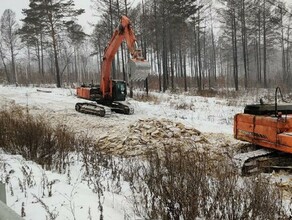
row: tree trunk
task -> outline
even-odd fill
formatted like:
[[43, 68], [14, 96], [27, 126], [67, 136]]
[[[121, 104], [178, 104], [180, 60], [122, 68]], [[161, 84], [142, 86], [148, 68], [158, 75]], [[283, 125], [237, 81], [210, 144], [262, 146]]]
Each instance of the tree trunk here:
[[52, 29], [52, 35], [54, 55], [55, 64], [56, 74], [56, 78], [57, 88], [60, 88], [61, 86], [60, 72], [58, 58], [57, 43], [56, 41], [54, 27], [52, 26], [51, 25]]
[[200, 34], [200, 10], [198, 10], [198, 17], [197, 34], [197, 46], [198, 52], [197, 50], [198, 58], [198, 90], [201, 91], [202, 89], [202, 66], [201, 55], [201, 51]]
[[237, 51], [237, 32], [236, 23], [235, 6], [233, 1], [232, 16], [232, 32], [233, 56], [233, 74], [235, 90], [238, 91], [239, 87], [238, 82], [238, 68]]
[[6, 77], [8, 83], [11, 83], [11, 78], [6, 64], [5, 59], [5, 55], [3, 53], [2, 48], [0, 48], [0, 56], [3, 64]]
[[259, 80], [261, 85], [262, 81], [262, 70], [261, 55], [262, 54], [261, 47], [261, 17], [259, 13], [258, 19], [259, 19], [258, 23], [259, 27], [258, 25], [259, 30], [258, 33], [259, 31], [258, 36], [258, 44], [257, 42], [258, 48], [257, 47], [258, 54], [258, 66]]
[[288, 76], [286, 70], [286, 62], [285, 53], [284, 38], [284, 34], [283, 19], [282, 8], [280, 8], [280, 14], [281, 18], [280, 16], [281, 22], [281, 42], [282, 58], [282, 68], [283, 78], [284, 82], [288, 82], [289, 80], [288, 81]]
[[17, 81], [16, 73], [15, 60], [14, 49], [13, 44], [11, 41], [10, 48], [11, 58], [12, 74], [12, 83], [16, 83]]
[[184, 82], [184, 90], [186, 93], [188, 89], [187, 85], [187, 81], [186, 66], [186, 54], [184, 54], [183, 59], [183, 68]]
[[212, 72], [214, 79], [215, 83], [217, 80], [217, 68], [216, 53], [216, 48], [214, 36], [213, 24], [213, 20], [212, 23], [211, 30], [212, 46], [213, 55], [212, 53], [213, 57], [212, 58]]
[[40, 41], [40, 45], [41, 49], [40, 47], [41, 55], [41, 73], [44, 78], [45, 71], [44, 68], [44, 53], [43, 38], [43, 34], [41, 33]]
[[242, 35], [241, 33], [242, 41], [243, 54], [244, 64], [244, 86], [246, 90], [247, 88], [248, 84], [248, 69], [247, 64], [248, 66], [247, 59], [247, 38], [246, 33], [245, 16], [245, 0], [242, 0], [242, 13], [241, 17], [242, 27]]
[[[61, 86], [60, 72], [58, 59], [57, 42], [55, 31], [55, 28], [53, 20], [53, 14], [52, 16], [51, 12], [47, 11], [47, 13], [51, 30], [51, 34], [53, 46], [54, 59], [55, 63], [56, 77], [56, 83], [58, 88], [62, 87]], [[51, 0], [50, 3], [52, 3]]]
[[170, 33], [170, 42], [169, 40], [170, 44], [170, 66], [171, 70], [170, 68], [171, 74], [171, 88], [174, 92], [174, 66], [173, 61], [174, 63], [173, 58], [173, 43], [172, 36]]
[[158, 25], [157, 6], [157, 0], [154, 0], [154, 18], [156, 22], [155, 23], [155, 39], [156, 55], [158, 69], [159, 83], [159, 89], [160, 93], [162, 91], [162, 87], [161, 84], [162, 86], [161, 71], [161, 67], [160, 54], [159, 50], [158, 35], [159, 28]]
[[163, 65], [163, 91], [164, 93], [167, 89], [167, 75], [168, 73], [167, 64], [168, 66], [167, 61], [167, 55], [166, 40], [166, 36], [165, 31], [166, 31], [163, 27], [163, 34], [164, 32], [163, 36], [162, 53], [163, 51], [162, 55]]
[[289, 60], [290, 54], [290, 47], [291, 49], [290, 42], [290, 24], [287, 28], [287, 41], [286, 56], [286, 63], [287, 63], [286, 67], [286, 71], [289, 77], [289, 79], [287, 83], [289, 85], [290, 85], [291, 79], [292, 78], [291, 75], [290, 64]]
[[264, 82], [264, 87], [267, 88], [267, 47], [266, 49], [267, 45], [266, 32], [266, 9], [265, 4], [266, 6], [266, 0], [264, 0], [264, 5], [263, 9], [264, 7], [263, 22], [263, 66]]

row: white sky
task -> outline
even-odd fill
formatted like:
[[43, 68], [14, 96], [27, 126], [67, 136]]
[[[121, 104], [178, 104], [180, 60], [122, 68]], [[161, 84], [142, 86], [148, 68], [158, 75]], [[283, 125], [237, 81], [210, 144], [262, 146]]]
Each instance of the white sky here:
[[[85, 13], [80, 16], [79, 17], [79, 24], [83, 26], [84, 30], [89, 35], [92, 29], [90, 25], [88, 24], [90, 23], [94, 24], [97, 23], [97, 17], [93, 16], [94, 11], [93, 10], [91, 0], [74, 0], [76, 7], [77, 8], [81, 8], [85, 9]], [[16, 17], [18, 21], [23, 18], [22, 11], [22, 9], [27, 8], [29, 8], [29, 0], [0, 0], [0, 15], [1, 17], [5, 9], [10, 9], [16, 13]], [[292, 0], [283, 0], [286, 1], [287, 5], [292, 5]], [[142, 0], [135, 0], [136, 3]], [[19, 21], [20, 26], [22, 22]]]
[[[79, 19], [79, 24], [83, 26], [86, 33], [89, 34], [90, 30], [91, 30], [90, 26], [88, 22], [92, 23], [96, 23], [96, 21], [97, 17], [94, 17], [93, 14], [92, 5], [91, 0], [75, 0], [74, 3], [75, 1], [76, 8], [81, 8], [85, 9], [85, 13], [80, 16]], [[19, 20], [23, 18], [22, 11], [22, 9], [27, 8], [29, 8], [29, 0], [0, 0], [0, 15], [1, 17], [5, 9], [10, 9], [16, 13], [16, 17], [18, 21]], [[21, 25], [21, 21], [19, 21], [20, 26]]]

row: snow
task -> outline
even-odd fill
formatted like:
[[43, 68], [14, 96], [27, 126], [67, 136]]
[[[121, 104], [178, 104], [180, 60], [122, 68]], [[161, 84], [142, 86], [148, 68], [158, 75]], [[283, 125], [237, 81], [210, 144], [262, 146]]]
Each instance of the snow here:
[[[85, 134], [93, 138], [98, 139], [104, 136], [125, 136], [129, 126], [141, 119], [166, 119], [184, 124], [185, 126], [195, 128], [203, 132], [214, 133], [213, 143], [226, 135], [229, 139], [232, 133], [233, 118], [235, 114], [243, 111], [243, 107], [247, 102], [239, 106], [233, 106], [229, 104], [228, 100], [216, 98], [210, 98], [195, 96], [154, 93], [150, 93], [160, 102], [143, 102], [129, 99], [135, 110], [134, 115], [113, 114], [108, 118], [103, 118], [91, 115], [82, 114], [75, 111], [75, 103], [81, 101], [75, 95], [75, 90], [70, 88], [56, 88], [22, 87], [4, 86], [0, 85], [0, 103], [5, 109], [5, 105], [16, 104], [26, 107], [31, 114], [40, 115], [47, 119], [53, 124], [64, 124], [77, 133]], [[9, 176], [11, 185], [6, 185], [7, 205], [20, 214], [23, 203], [26, 219], [45, 219], [48, 214], [40, 201], [46, 204], [51, 213], [57, 215], [57, 219], [99, 219], [98, 202], [98, 197], [83, 179], [84, 169], [81, 163], [73, 153], [70, 162], [70, 177], [68, 171], [63, 174], [44, 170], [36, 163], [24, 160], [21, 155], [11, 155], [0, 152], [0, 176], [0, 180], [5, 181]], [[105, 190], [102, 197], [104, 218], [113, 220], [124, 219], [139, 219], [134, 214], [130, 198], [130, 189], [124, 181], [120, 192], [109, 192]], [[52, 182], [52, 196], [49, 196], [49, 182]], [[108, 180], [104, 177], [100, 181], [106, 185]], [[24, 175], [24, 170], [29, 173], [33, 175]]]
[[[1, 175], [2, 179], [8, 177], [14, 180], [9, 181], [13, 184], [11, 185], [6, 185], [6, 191], [8, 196], [7, 203], [13, 210], [20, 214], [22, 203], [25, 204], [26, 219], [46, 219], [46, 214], [42, 206], [37, 200], [38, 197], [48, 206], [50, 211], [58, 216], [58, 219], [83, 219], [89, 217], [89, 207], [92, 219], [98, 219], [98, 212], [96, 211], [98, 206], [98, 197], [88, 187], [86, 183], [81, 181], [81, 170], [82, 172], [81, 164], [75, 161], [72, 165], [70, 185], [68, 176], [43, 170], [40, 166], [30, 161], [26, 161], [20, 156], [15, 156], [3, 154], [0, 154], [1, 159], [0, 164], [3, 163], [7, 164], [6, 172], [1, 171]], [[129, 205], [123, 196], [106, 192], [104, 196], [106, 199], [103, 205], [105, 219], [122, 219], [125, 213], [129, 213], [130, 211]], [[52, 197], [49, 196], [49, 188], [46, 184], [43, 188], [43, 183], [46, 182], [55, 182], [52, 186]], [[32, 174], [30, 179], [24, 174], [23, 169]], [[22, 187], [19, 186], [21, 182]], [[24, 190], [21, 190], [23, 186]]]
[[[135, 109], [135, 114], [130, 116], [114, 114], [110, 119], [99, 118], [99, 120], [108, 122], [109, 121], [116, 123], [116, 117], [123, 122], [121, 123], [130, 123], [139, 119], [148, 118], [165, 118], [182, 122], [187, 125], [194, 127], [204, 132], [215, 132], [232, 133], [232, 129], [233, 117], [235, 113], [242, 112], [243, 107], [228, 106], [226, 101], [213, 98], [207, 98], [196, 96], [174, 95], [169, 95], [157, 93], [154, 93], [162, 103], [158, 104], [153, 104], [146, 102], [141, 102], [130, 100]], [[0, 100], [12, 100], [17, 104], [23, 105], [35, 110], [41, 109], [43, 111], [48, 112], [52, 111], [57, 113], [59, 111], [68, 114], [80, 115], [75, 112], [74, 107], [76, 102], [81, 100], [74, 96], [75, 92], [73, 89], [64, 89], [52, 88], [48, 89], [44, 88], [43, 90], [53, 91], [50, 93], [39, 92], [36, 90], [42, 88], [22, 87], [6, 87], [0, 86]], [[188, 109], [177, 109], [174, 107], [183, 105], [183, 103], [191, 107]], [[92, 120], [92, 116], [88, 117], [88, 119]]]

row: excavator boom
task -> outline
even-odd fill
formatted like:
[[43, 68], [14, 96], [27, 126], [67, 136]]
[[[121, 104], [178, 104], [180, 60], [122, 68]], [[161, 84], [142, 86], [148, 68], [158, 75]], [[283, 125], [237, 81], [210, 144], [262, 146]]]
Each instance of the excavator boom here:
[[[139, 72], [140, 68], [145, 66], [149, 74], [150, 67], [148, 62], [144, 60], [141, 56], [140, 51], [136, 49], [136, 38], [131, 25], [129, 18], [125, 16], [121, 16], [120, 24], [114, 32], [112, 37], [104, 53], [101, 70], [101, 90], [104, 98], [112, 97], [112, 89], [111, 68], [113, 59], [119, 48], [124, 40], [126, 41], [128, 49], [131, 55], [131, 59], [136, 65], [135, 74]], [[144, 63], [140, 66], [139, 63]]]

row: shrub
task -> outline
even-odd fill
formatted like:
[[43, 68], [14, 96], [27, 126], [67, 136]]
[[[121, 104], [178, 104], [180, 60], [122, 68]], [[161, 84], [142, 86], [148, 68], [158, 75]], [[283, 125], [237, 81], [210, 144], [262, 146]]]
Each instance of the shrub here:
[[134, 92], [133, 98], [138, 101], [145, 102], [153, 102], [155, 104], [159, 104], [160, 102], [159, 97], [151, 94], [141, 93], [136, 92], [135, 94]]
[[[61, 170], [64, 165], [65, 158], [70, 151], [74, 150], [75, 139], [73, 133], [67, 130], [67, 128], [63, 126], [58, 126], [54, 128], [43, 118], [41, 116], [37, 117], [33, 117], [22, 108], [18, 106], [13, 106], [6, 109], [0, 110], [0, 146], [5, 151], [14, 154], [21, 154], [25, 159], [34, 161], [43, 166], [49, 169], [51, 168], [52, 164], [55, 164], [57, 169]], [[55, 163], [52, 163], [54, 159]]]
[[149, 153], [145, 161], [135, 160], [131, 161], [130, 169], [126, 173], [127, 178], [130, 182], [136, 213], [145, 219], [194, 219], [198, 218], [209, 219], [286, 219], [283, 209], [281, 194], [268, 179], [258, 176], [251, 178], [241, 178], [225, 160], [214, 160], [206, 153], [185, 153], [178, 149], [176, 154], [171, 151], [165, 150], [164, 156], [160, 156], [156, 153]]

